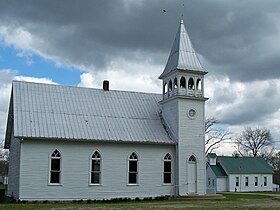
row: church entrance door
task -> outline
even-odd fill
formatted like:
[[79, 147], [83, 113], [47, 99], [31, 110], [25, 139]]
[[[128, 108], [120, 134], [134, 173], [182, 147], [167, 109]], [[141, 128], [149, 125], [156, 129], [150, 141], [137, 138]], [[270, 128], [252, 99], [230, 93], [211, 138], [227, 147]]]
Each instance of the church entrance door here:
[[187, 172], [188, 178], [188, 192], [189, 194], [193, 194], [197, 193], [197, 163], [196, 159], [193, 155], [189, 158], [188, 163], [188, 174]]

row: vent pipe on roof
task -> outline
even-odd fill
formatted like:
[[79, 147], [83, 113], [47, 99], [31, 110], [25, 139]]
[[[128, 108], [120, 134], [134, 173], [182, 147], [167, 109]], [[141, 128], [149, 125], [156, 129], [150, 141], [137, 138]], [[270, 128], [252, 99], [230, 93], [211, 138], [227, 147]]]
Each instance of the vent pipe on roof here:
[[109, 91], [109, 81], [108, 80], [104, 80], [103, 83], [103, 90], [105, 91]]

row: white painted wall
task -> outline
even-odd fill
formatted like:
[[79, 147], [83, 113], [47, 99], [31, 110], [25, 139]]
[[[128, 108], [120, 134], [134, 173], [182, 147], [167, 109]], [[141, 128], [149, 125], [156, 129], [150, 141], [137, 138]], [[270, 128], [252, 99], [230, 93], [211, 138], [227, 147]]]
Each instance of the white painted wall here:
[[173, 134], [175, 139], [178, 140], [178, 126], [179, 120], [178, 101], [176, 100], [169, 100], [165, 102], [164, 103], [162, 106], [162, 115], [165, 120], [165, 121], [169, 127]]
[[[163, 185], [163, 159], [166, 153], [170, 153], [173, 159], [172, 170], [174, 178], [175, 152], [175, 145], [154, 145], [115, 143], [98, 143], [82, 142], [82, 143], [62, 141], [52, 141], [26, 140], [22, 143], [21, 158], [22, 156], [20, 182], [20, 193], [19, 198], [22, 200], [61, 200], [84, 199], [106, 199], [120, 197], [152, 197], [164, 195], [174, 195], [174, 179], [171, 185]], [[60, 150], [62, 157], [62, 180], [60, 186], [53, 186], [49, 185], [49, 158], [51, 154], [56, 149]], [[102, 184], [99, 186], [93, 186], [89, 185], [90, 168], [90, 157], [95, 150], [98, 150], [102, 156]], [[139, 184], [135, 186], [130, 186], [127, 184], [128, 166], [128, 157], [133, 152], [137, 152], [139, 160]]]
[[[197, 162], [196, 172], [197, 176], [197, 194], [202, 195], [206, 194], [206, 164], [205, 157], [204, 134], [204, 115], [205, 117], [204, 108], [204, 101], [180, 98], [178, 102], [179, 102], [179, 127], [178, 131], [179, 135], [178, 147], [179, 165], [179, 195], [185, 195], [191, 193], [190, 189], [188, 188], [188, 184], [189, 180], [186, 166], [188, 163], [188, 158], [192, 155], [196, 156]], [[197, 115], [192, 119], [188, 117], [188, 111], [191, 109], [195, 109]]]
[[228, 188], [228, 178], [226, 177], [217, 177], [216, 181], [217, 183], [217, 192], [225, 192], [229, 191]]
[[215, 194], [217, 191], [217, 184], [216, 177], [209, 164], [208, 162], [206, 165], [206, 175], [207, 173], [206, 180], [206, 193], [209, 194]]
[[[206, 168], [204, 138], [204, 118], [205, 114], [204, 107], [204, 101], [199, 100], [195, 100], [179, 96], [175, 98], [165, 100], [162, 104], [162, 110], [163, 116], [174, 133], [174, 135], [178, 140], [178, 193], [183, 196], [192, 193], [203, 195], [206, 193], [206, 185], [205, 181], [206, 177]], [[196, 156], [197, 161], [197, 165], [194, 167], [190, 166], [188, 162], [188, 158], [192, 155]], [[188, 117], [188, 113], [189, 109], [196, 109], [196, 116], [192, 119]], [[195, 168], [196, 180], [191, 180], [195, 175], [189, 171], [193, 168]], [[193, 182], [197, 183], [196, 184], [196, 192], [193, 191]]]
[[[234, 175], [229, 175], [229, 190], [230, 192], [234, 192], [236, 187], [237, 192], [259, 191], [272, 191], [273, 189], [273, 185], [272, 174], [232, 174]], [[245, 177], [249, 177], [249, 185], [247, 186], [245, 186]], [[239, 187], [236, 186], [236, 177], [239, 177]], [[258, 186], [255, 186], [255, 177], [258, 177]], [[267, 177], [267, 186], [264, 186], [264, 177]]]
[[8, 187], [8, 196], [16, 198], [20, 197], [19, 196], [19, 183], [20, 165], [20, 148], [21, 144], [19, 139], [15, 138], [12, 138], [11, 140], [9, 158], [9, 163], [8, 178], [9, 182]]

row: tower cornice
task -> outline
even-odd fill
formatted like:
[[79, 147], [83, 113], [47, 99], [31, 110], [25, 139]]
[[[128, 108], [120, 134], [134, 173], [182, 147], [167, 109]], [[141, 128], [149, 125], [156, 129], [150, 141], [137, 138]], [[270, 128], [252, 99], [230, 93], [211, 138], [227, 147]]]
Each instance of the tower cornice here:
[[[201, 75], [205, 75], [209, 72], [205, 71], [192, 70], [186, 69], [177, 68], [173, 70], [164, 75], [165, 79], [166, 78], [175, 73], [181, 73], [194, 74]], [[162, 74], [159, 78], [159, 79], [163, 79]]]
[[206, 101], [210, 98], [202, 97], [193, 97], [182, 95], [175, 95], [173, 96], [172, 96], [166, 99], [164, 99], [158, 102], [160, 104], [164, 104], [175, 99], [186, 99], [200, 101]]

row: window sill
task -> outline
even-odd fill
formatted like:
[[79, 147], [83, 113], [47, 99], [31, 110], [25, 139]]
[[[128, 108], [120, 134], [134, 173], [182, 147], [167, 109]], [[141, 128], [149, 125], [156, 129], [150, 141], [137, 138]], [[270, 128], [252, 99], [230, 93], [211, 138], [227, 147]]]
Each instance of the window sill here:
[[127, 184], [127, 186], [139, 186], [139, 184]]
[[173, 186], [173, 183], [162, 183], [163, 186]]
[[89, 186], [102, 186], [102, 184], [89, 184]]
[[62, 186], [62, 184], [58, 183], [50, 183], [47, 185], [52, 186]]

